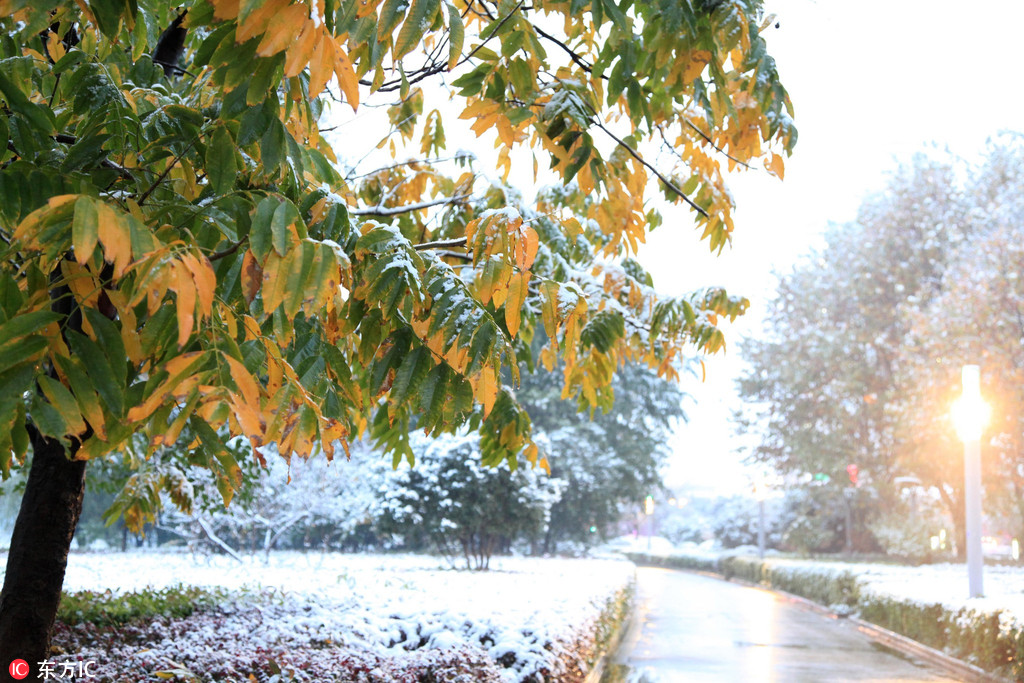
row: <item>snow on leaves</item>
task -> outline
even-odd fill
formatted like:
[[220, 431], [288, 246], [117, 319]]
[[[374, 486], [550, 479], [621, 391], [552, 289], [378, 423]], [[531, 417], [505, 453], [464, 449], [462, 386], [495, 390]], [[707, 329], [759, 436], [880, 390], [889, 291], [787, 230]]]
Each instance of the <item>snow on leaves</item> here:
[[[758, 32], [759, 2], [735, 0], [706, 8], [665, 1], [624, 7], [613, 0], [468, 5], [462, 0], [265, 0], [196, 2], [184, 16], [168, 1], [148, 5], [0, 0], [6, 40], [0, 47], [0, 132], [8, 136], [0, 160], [0, 471], [25, 458], [29, 427], [60, 441], [78, 458], [96, 458], [131, 447], [183, 449], [213, 472], [226, 503], [239, 483], [238, 460], [225, 441], [242, 434], [255, 446], [273, 443], [284, 458], [345, 450], [348, 439], [367, 434], [398, 458], [411, 457], [409, 429], [440, 435], [468, 426], [481, 432], [482, 461], [544, 461], [513, 391], [521, 366], [565, 364], [565, 393], [594, 406], [608, 403], [612, 373], [625, 360], [640, 360], [663, 376], [675, 377], [689, 349], [712, 352], [724, 344], [716, 319], [741, 314], [746, 302], [715, 289], [671, 301], [656, 295], [646, 274], [628, 259], [660, 217], [648, 190], [656, 181], [671, 202], [688, 202], [712, 249], [724, 247], [732, 230], [731, 203], [718, 165], [724, 153], [730, 165], [761, 159], [776, 176], [796, 139], [788, 99]], [[479, 135], [495, 135], [499, 167], [507, 178], [523, 146], [547, 161], [564, 186], [528, 205], [502, 183], [487, 183], [467, 152], [446, 156], [443, 107], [424, 107], [430, 91], [417, 84], [448, 73], [465, 117]], [[369, 97], [390, 98], [393, 166], [343, 178], [337, 155], [318, 129], [329, 81], [352, 110]], [[179, 19], [186, 36], [182, 55], [158, 61], [160, 29]], [[670, 168], [658, 168], [644, 152], [660, 140], [673, 151]], [[565, 18], [557, 37], [536, 20], [538, 10]], [[409, 144], [436, 159], [397, 160]]]

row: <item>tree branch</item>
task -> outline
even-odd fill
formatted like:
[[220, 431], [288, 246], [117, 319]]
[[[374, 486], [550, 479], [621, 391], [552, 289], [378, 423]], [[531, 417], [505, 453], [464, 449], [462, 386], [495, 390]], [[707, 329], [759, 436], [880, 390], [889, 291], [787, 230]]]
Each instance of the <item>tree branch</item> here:
[[585, 101], [584, 103], [593, 114], [592, 123], [598, 127], [610, 137], [619, 145], [629, 152], [631, 156], [652, 172], [669, 189], [678, 196], [682, 198], [687, 204], [705, 218], [709, 218], [707, 211], [698, 205], [692, 200], [674, 183], [653, 166], [642, 158], [640, 154], [628, 144], [605, 127], [598, 119], [596, 113]]
[[349, 210], [349, 215], [362, 216], [374, 215], [383, 216], [393, 216], [411, 212], [435, 206], [460, 203], [471, 195], [466, 194], [432, 200], [396, 207], [386, 207], [380, 206], [365, 208], [358, 208]]
[[247, 241], [248, 237], [244, 236], [237, 241], [230, 247], [224, 250], [212, 254], [208, 256], [208, 260], [212, 262], [226, 257], [232, 255], [237, 252], [241, 245]]
[[[711, 138], [698, 127], [687, 119], [686, 123], [715, 149], [715, 150], [736, 163], [748, 169], [752, 168], [748, 164], [732, 156], [716, 145]], [[668, 144], [668, 142], [663, 131], [659, 125], [658, 129], [666, 143]]]
[[[455, 65], [456, 68], [469, 60], [497, 34], [499, 30], [523, 5], [525, 0], [520, 0], [514, 8], [507, 14], [481, 43]], [[412, 85], [447, 69], [447, 61], [422, 69], [416, 75], [411, 77], [407, 74], [406, 83]], [[402, 85], [401, 80], [393, 80], [382, 85], [377, 91], [382, 92], [388, 92], [400, 89]], [[360, 84], [372, 86], [371, 82], [361, 79]]]
[[173, 168], [180, 160], [195, 144], [199, 140], [195, 137], [182, 152], [177, 155], [167, 167], [156, 179], [148, 189], [143, 194], [138, 201], [138, 205], [142, 206], [151, 194], [156, 188], [166, 177]]
[[413, 245], [413, 249], [417, 250], [442, 249], [457, 247], [463, 247], [467, 245], [467, 240], [466, 236], [461, 238], [455, 238], [448, 240], [443, 240], [418, 244]]
[[[593, 67], [588, 63], [577, 53], [562, 41], [547, 33], [537, 26], [533, 24], [533, 29], [542, 37], [549, 41], [554, 43], [567, 53], [572, 61], [579, 65], [585, 72], [593, 74]], [[601, 74], [600, 79], [609, 80], [608, 76]]]

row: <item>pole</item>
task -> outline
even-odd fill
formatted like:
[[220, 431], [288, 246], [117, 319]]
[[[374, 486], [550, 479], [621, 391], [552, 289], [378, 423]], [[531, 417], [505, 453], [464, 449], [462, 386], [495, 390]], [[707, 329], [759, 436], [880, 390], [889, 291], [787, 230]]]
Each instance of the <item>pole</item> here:
[[765, 551], [765, 502], [763, 498], [758, 501], [759, 505], [759, 515], [758, 538], [758, 545], [759, 559], [764, 559]]
[[965, 505], [966, 551], [969, 585], [969, 598], [983, 597], [983, 562], [981, 538], [981, 478], [980, 455], [980, 438], [964, 439], [965, 473]]

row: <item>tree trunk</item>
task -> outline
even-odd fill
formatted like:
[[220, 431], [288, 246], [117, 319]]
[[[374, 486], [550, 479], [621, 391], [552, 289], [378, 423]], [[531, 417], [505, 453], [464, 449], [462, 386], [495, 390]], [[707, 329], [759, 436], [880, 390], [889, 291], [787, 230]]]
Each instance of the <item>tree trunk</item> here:
[[[50, 639], [60, 598], [70, 546], [82, 508], [86, 461], [69, 461], [60, 442], [41, 436], [31, 428], [32, 465], [11, 540], [3, 588], [0, 594], [0, 681], [11, 681], [9, 666], [14, 659], [26, 660], [32, 669], [27, 680], [37, 680], [38, 664], [46, 659], [49, 653]], [[78, 442], [74, 441], [72, 451], [77, 450]]]

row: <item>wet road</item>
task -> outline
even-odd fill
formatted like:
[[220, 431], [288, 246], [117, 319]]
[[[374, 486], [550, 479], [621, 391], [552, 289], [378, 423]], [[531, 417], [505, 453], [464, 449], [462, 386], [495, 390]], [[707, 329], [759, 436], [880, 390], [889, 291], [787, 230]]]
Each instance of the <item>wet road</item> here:
[[874, 682], [933, 681], [951, 682], [956, 680], [924, 663], [874, 642], [849, 621], [824, 616], [799, 603], [765, 590], [747, 587], [692, 573], [643, 567], [637, 569], [637, 609], [631, 626], [601, 683], [817, 683], [847, 681]]

